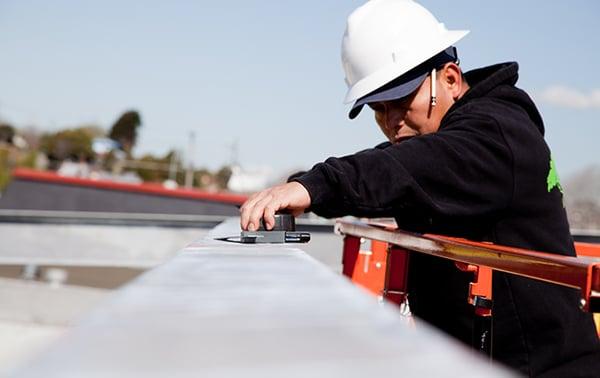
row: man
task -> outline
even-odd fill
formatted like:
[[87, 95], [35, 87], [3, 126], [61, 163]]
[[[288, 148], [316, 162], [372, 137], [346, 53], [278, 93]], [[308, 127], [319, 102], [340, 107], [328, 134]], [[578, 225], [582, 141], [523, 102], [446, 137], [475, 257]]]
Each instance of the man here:
[[[353, 103], [349, 118], [355, 118], [366, 104], [374, 110], [376, 122], [390, 142], [343, 158], [329, 158], [302, 175], [294, 176], [289, 183], [270, 188], [252, 196], [241, 208], [241, 228], [251, 230], [257, 229], [261, 218], [272, 228], [275, 211], [286, 208], [296, 214], [309, 210], [326, 217], [353, 215], [361, 217], [393, 216], [401, 229], [417, 232], [430, 232], [567, 255], [575, 254], [562, 199], [562, 192], [548, 148], [543, 138], [544, 128], [541, 116], [527, 94], [514, 86], [518, 78], [518, 64], [504, 63], [462, 74], [454, 45], [467, 31], [449, 31], [425, 9], [411, 0], [372, 0], [355, 11], [349, 18], [342, 48], [342, 58], [349, 90], [346, 100]], [[578, 293], [573, 290], [495, 271], [493, 279], [493, 357], [529, 376], [566, 377], [600, 376], [600, 347], [591, 316], [578, 309]], [[412, 253], [409, 280], [409, 302], [413, 313], [462, 341], [469, 343], [473, 329], [473, 309], [465, 302], [471, 275], [459, 271], [450, 261]]]

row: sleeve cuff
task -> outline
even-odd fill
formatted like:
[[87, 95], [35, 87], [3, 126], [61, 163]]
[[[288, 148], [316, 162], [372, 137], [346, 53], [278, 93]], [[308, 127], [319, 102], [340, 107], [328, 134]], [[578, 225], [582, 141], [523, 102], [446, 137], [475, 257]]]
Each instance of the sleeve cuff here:
[[314, 168], [307, 172], [301, 175], [293, 177], [290, 177], [290, 182], [297, 182], [304, 186], [308, 192], [311, 199], [311, 207], [317, 207], [326, 201], [327, 201], [327, 195], [329, 191], [323, 175], [317, 168], [317, 165]]

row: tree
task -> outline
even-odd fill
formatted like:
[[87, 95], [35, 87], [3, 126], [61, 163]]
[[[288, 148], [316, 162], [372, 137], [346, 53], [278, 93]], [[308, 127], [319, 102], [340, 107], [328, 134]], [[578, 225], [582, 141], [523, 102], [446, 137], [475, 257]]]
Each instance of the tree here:
[[224, 166], [218, 171], [214, 174], [216, 184], [218, 188], [222, 190], [227, 189], [227, 185], [232, 174], [232, 169], [228, 166]]
[[38, 150], [40, 146], [42, 136], [42, 132], [36, 128], [32, 126], [27, 127], [19, 129], [19, 135], [24, 138], [28, 145], [32, 150]]
[[9, 156], [9, 150], [5, 148], [0, 148], [0, 191], [2, 191], [8, 184], [10, 180], [10, 174], [11, 166]]
[[137, 160], [136, 161], [140, 164], [134, 170], [144, 182], [163, 182], [170, 178], [170, 168], [175, 169], [175, 176], [173, 177], [180, 186], [183, 182], [182, 163], [177, 154], [176, 151], [173, 150], [168, 152], [165, 156], [161, 158], [148, 154]]
[[10, 125], [5, 123], [1, 123], [3, 124], [0, 124], [0, 142], [11, 143], [13, 138], [15, 134], [15, 129]]
[[43, 135], [40, 142], [40, 150], [44, 152], [51, 161], [61, 161], [66, 159], [79, 160], [83, 159], [90, 161], [94, 159], [95, 155], [92, 149], [92, 139], [102, 134], [102, 130], [96, 127], [90, 126], [61, 130], [57, 132]]
[[110, 132], [109, 137], [119, 143], [122, 149], [130, 156], [131, 151], [137, 140], [137, 128], [141, 126], [141, 118], [138, 112], [134, 110], [129, 110], [122, 114], [112, 127]]

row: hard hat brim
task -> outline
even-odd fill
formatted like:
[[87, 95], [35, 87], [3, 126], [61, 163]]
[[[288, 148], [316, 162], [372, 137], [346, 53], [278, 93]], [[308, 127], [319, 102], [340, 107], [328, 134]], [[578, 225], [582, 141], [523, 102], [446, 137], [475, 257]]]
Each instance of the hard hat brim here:
[[419, 51], [415, 51], [413, 58], [409, 61], [404, 61], [400, 63], [391, 63], [387, 66], [357, 82], [349, 88], [345, 98], [344, 103], [352, 103], [383, 86], [392, 80], [406, 73], [423, 62], [434, 56], [438, 53], [453, 45], [470, 32], [467, 30], [451, 30], [445, 32], [443, 36], [438, 42], [432, 46], [424, 46], [423, 50]]
[[437, 69], [446, 63], [451, 62], [458, 62], [458, 56], [455, 48], [451, 46], [440, 52], [424, 62], [372, 92], [358, 99], [352, 107], [349, 113], [349, 118], [354, 119], [360, 112], [365, 104], [377, 102], [396, 100], [408, 96], [418, 89], [423, 82], [433, 69]]
[[421, 74], [398, 85], [391, 85], [391, 88], [387, 88], [387, 85], [371, 94], [363, 97], [356, 101], [349, 113], [349, 118], [354, 119], [360, 112], [365, 104], [399, 99], [407, 96], [413, 93], [421, 85], [428, 75], [428, 71]]

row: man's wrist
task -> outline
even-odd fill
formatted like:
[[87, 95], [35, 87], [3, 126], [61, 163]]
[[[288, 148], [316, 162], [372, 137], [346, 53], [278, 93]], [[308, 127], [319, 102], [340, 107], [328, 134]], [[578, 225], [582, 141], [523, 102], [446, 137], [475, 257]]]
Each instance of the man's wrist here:
[[323, 178], [321, 173], [314, 169], [313, 169], [299, 176], [295, 177], [290, 177], [290, 182], [295, 182], [301, 185], [305, 188], [309, 195], [311, 204], [310, 207], [317, 206], [324, 201], [325, 197], [326, 191], [323, 190]]

